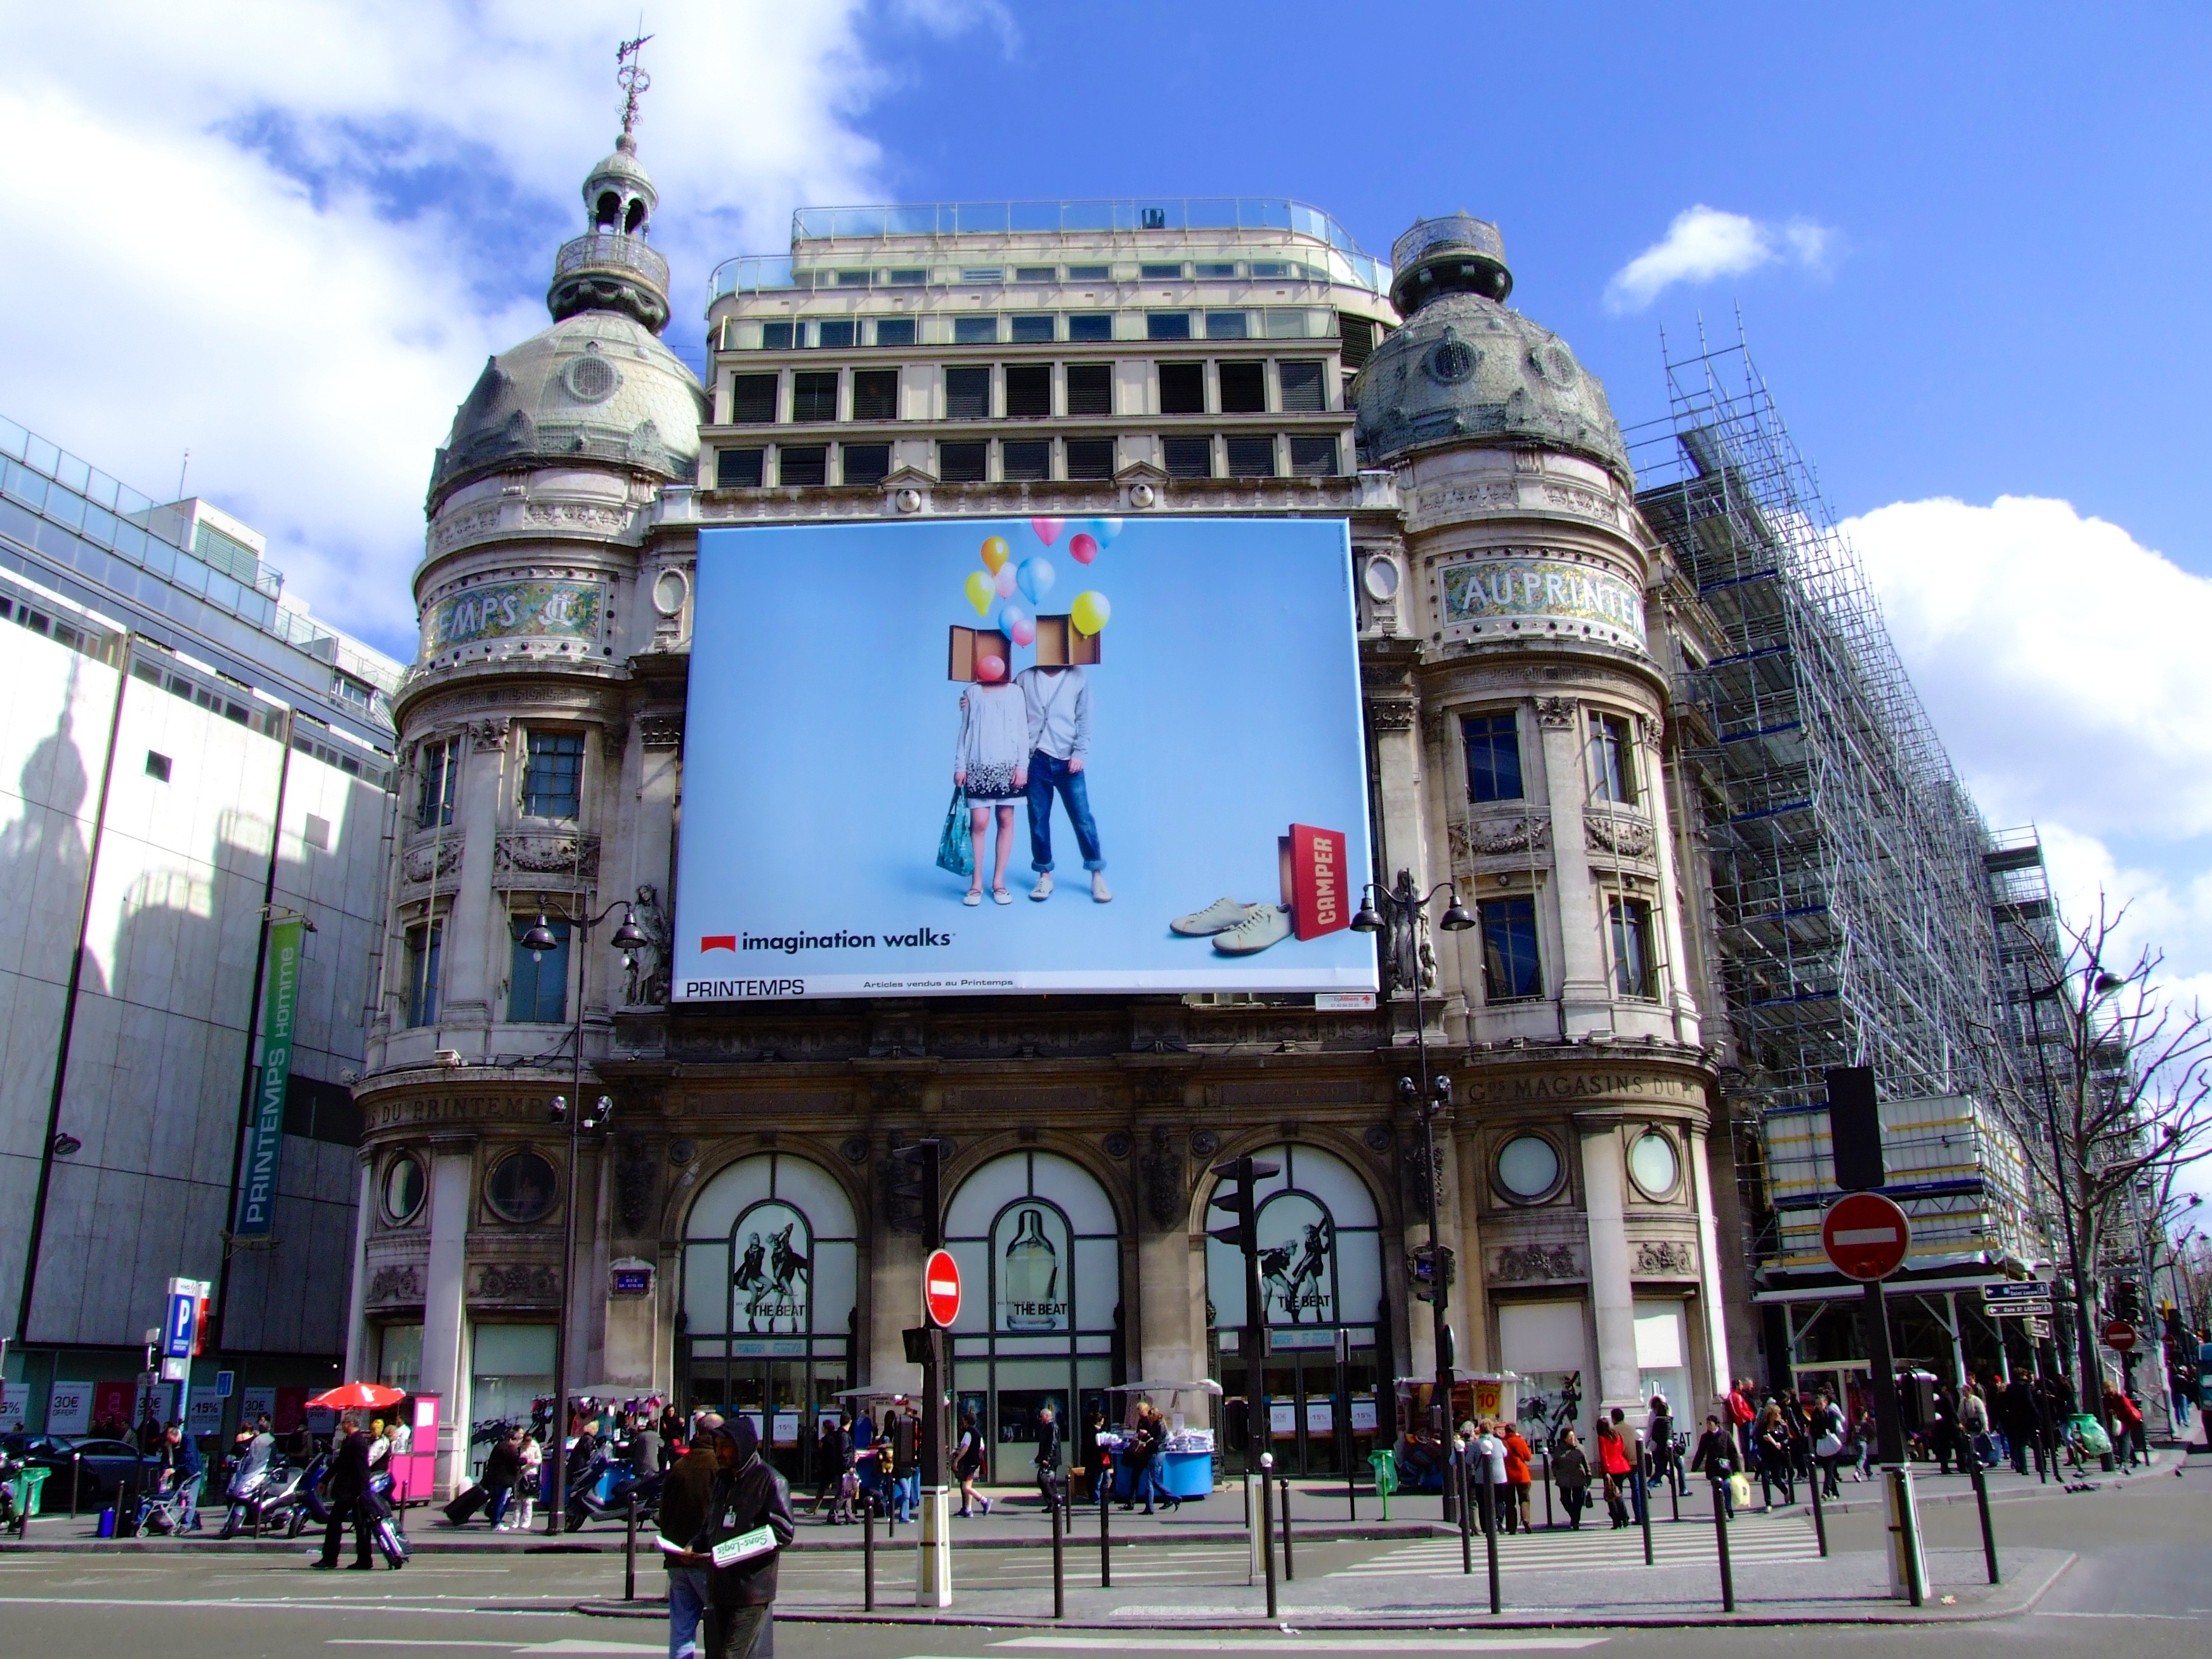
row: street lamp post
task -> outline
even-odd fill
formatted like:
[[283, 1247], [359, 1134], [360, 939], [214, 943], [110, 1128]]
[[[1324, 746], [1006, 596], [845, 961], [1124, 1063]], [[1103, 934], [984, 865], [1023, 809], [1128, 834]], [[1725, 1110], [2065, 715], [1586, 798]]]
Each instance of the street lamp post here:
[[[1419, 1105], [1424, 1146], [1423, 1194], [1430, 1252], [1430, 1287], [1437, 1377], [1432, 1410], [1442, 1452], [1450, 1444], [1451, 1362], [1445, 1251], [1442, 1243], [1438, 1201], [1438, 1176], [1434, 1121], [1437, 1108], [1450, 1103], [1449, 1077], [1430, 1078], [1426, 1048], [1423, 967], [1419, 956], [1419, 921], [1439, 893], [1449, 896], [1438, 925], [1447, 931], [1460, 932], [1474, 927], [1476, 918], [1462, 905], [1451, 884], [1440, 884], [1424, 896], [1416, 890], [1409, 871], [1401, 870], [1394, 888], [1380, 890], [1370, 883], [1351, 927], [1367, 933], [1387, 933], [1390, 981], [1408, 982], [1413, 996], [1419, 1085], [1410, 1077], [1399, 1079], [1400, 1099]], [[1444, 1517], [1452, 1518], [1453, 1487], [1449, 1479], [1443, 1484]]]
[[[611, 1102], [604, 1095], [588, 1114], [580, 1107], [584, 1060], [582, 1052], [586, 953], [579, 949], [572, 1030], [572, 1093], [554, 1100], [554, 1121], [565, 1122], [568, 1133], [567, 1196], [563, 1216], [562, 1255], [557, 1295], [555, 1405], [550, 1453], [554, 1467], [553, 1487], [547, 1516], [549, 1537], [563, 1529], [567, 1491], [568, 1363], [570, 1307], [573, 1300], [579, 1158], [581, 1129], [599, 1127], [611, 1113]], [[629, 961], [651, 941], [636, 925], [629, 902], [616, 901], [597, 915], [571, 917], [552, 907], [574, 932], [580, 947], [592, 930], [620, 909], [623, 916], [608, 942]], [[538, 961], [562, 943], [549, 926], [547, 913], [544, 908], [520, 941]]]

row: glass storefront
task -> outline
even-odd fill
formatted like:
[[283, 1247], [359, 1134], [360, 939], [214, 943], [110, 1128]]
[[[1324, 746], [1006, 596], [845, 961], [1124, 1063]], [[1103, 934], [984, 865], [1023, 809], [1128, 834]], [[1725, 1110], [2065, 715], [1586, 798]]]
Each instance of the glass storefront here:
[[1250, 1448], [1242, 1451], [1221, 1439], [1225, 1469], [1240, 1474], [1258, 1449], [1271, 1449], [1278, 1472], [1328, 1475], [1358, 1467], [1389, 1437], [1388, 1315], [1382, 1291], [1381, 1243], [1374, 1199], [1350, 1164], [1317, 1147], [1289, 1144], [1255, 1154], [1280, 1168], [1257, 1187], [1261, 1296], [1269, 1342], [1260, 1379], [1265, 1412], [1249, 1407], [1248, 1366], [1239, 1350], [1246, 1307], [1243, 1256], [1232, 1244], [1209, 1238], [1206, 1277], [1224, 1424], [1240, 1418], [1251, 1425]]
[[1062, 1425], [1073, 1462], [1079, 1462], [1080, 1428], [1095, 1412], [1109, 1413], [1107, 1386], [1114, 1382], [1121, 1285], [1120, 1244], [1115, 1212], [1104, 1189], [1081, 1165], [1053, 1153], [1023, 1152], [994, 1159], [964, 1180], [946, 1208], [946, 1247], [959, 1262], [965, 1291], [961, 1316], [953, 1328], [953, 1379], [957, 1421], [974, 1417], [990, 1449], [988, 1479], [1018, 1483], [1030, 1480], [1039, 1413], [1048, 1406]]
[[813, 1454], [819, 1414], [838, 1409], [837, 1393], [848, 1387], [857, 1289], [858, 1249], [854, 1208], [844, 1187], [825, 1170], [806, 1159], [773, 1152], [742, 1160], [720, 1172], [703, 1187], [687, 1220], [683, 1271], [682, 1397], [690, 1407], [750, 1416], [778, 1468], [799, 1486], [819, 1480]]
[[[534, 1401], [554, 1393], [556, 1328], [554, 1324], [485, 1323], [474, 1326], [471, 1334], [471, 1380], [469, 1408], [471, 1427], [504, 1421], [524, 1426], [530, 1425]], [[466, 1460], [471, 1474], [479, 1470], [489, 1449], [489, 1440], [477, 1443], [472, 1431]]]

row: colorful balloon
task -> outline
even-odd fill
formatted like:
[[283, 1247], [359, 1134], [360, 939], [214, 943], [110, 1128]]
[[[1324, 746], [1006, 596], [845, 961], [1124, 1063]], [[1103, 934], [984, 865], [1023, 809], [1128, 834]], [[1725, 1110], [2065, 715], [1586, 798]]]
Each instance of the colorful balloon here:
[[1054, 545], [1064, 526], [1065, 520], [1059, 518], [1033, 518], [1030, 521], [1032, 530], [1047, 547]]
[[1070, 556], [1080, 564], [1090, 565], [1099, 552], [1099, 544], [1091, 534], [1079, 532], [1071, 538], [1068, 550]]
[[[992, 585], [996, 594], [1002, 599], [1012, 599], [1016, 592], [1019, 575], [1017, 567], [1010, 563], [1000, 566]], [[1026, 561], [1022, 568], [1026, 568]]]
[[999, 610], [996, 626], [1011, 634], [1022, 626], [1028, 625], [1033, 627], [1034, 615], [1029, 609], [1017, 600], [1008, 599], [1001, 604]]
[[1103, 518], [1089, 521], [1087, 527], [1101, 549], [1110, 547], [1118, 538], [1123, 527], [1123, 520], [1120, 518]]
[[979, 571], [969, 575], [964, 585], [965, 595], [979, 617], [987, 615], [994, 599], [994, 585], [991, 579]]
[[1011, 556], [1009, 545], [1004, 538], [992, 536], [981, 544], [981, 557], [987, 569], [994, 574], [1007, 563]]
[[994, 683], [1006, 678], [1006, 664], [1004, 659], [995, 653], [987, 653], [976, 659], [975, 669], [978, 680], [984, 683]]
[[1026, 559], [1019, 565], [1017, 575], [1019, 590], [1032, 604], [1042, 604], [1046, 594], [1049, 592], [1056, 579], [1056, 573], [1049, 562], [1040, 556]]
[[1102, 632], [1110, 618], [1111, 607], [1105, 596], [1095, 591], [1086, 591], [1075, 598], [1071, 608], [1071, 615], [1074, 626], [1084, 634], [1097, 635]]
[[1006, 629], [1013, 644], [1021, 647], [1028, 647], [1034, 644], [1036, 637], [1035, 622], [1026, 618], [1011, 623]]

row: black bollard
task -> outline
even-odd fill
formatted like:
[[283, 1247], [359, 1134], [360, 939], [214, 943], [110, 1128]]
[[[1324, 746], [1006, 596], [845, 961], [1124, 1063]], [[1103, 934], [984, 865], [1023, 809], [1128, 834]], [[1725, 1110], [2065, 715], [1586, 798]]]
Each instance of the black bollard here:
[[1058, 1620], [1065, 1618], [1064, 1534], [1061, 1506], [1056, 1502], [1051, 1505], [1051, 1542], [1053, 1564], [1054, 1619]]
[[1646, 1567], [1654, 1565], [1655, 1559], [1649, 1488], [1643, 1461], [1640, 1457], [1638, 1465], [1632, 1472], [1632, 1494], [1638, 1513], [1640, 1516], [1644, 1561]]
[[1544, 1455], [1544, 1486], [1546, 1500], [1546, 1524], [1547, 1531], [1553, 1530], [1556, 1524], [1553, 1515], [1553, 1501], [1552, 1467], [1547, 1441]]
[[636, 1492], [634, 1488], [628, 1493], [626, 1510], [625, 1563], [624, 1601], [635, 1601], [636, 1549], [638, 1516]]
[[1811, 1506], [1820, 1556], [1825, 1559], [1829, 1553], [1823, 1508], [1822, 1488], [1826, 1474], [1816, 1459], [1811, 1486]]
[[1457, 1515], [1462, 1546], [1463, 1576], [1473, 1576], [1472, 1547], [1473, 1529], [1473, 1515], [1469, 1502], [1470, 1492], [1466, 1463], [1456, 1456], [1453, 1460], [1450, 1484], [1457, 1506]]
[[1262, 1476], [1259, 1484], [1261, 1504], [1261, 1534], [1265, 1574], [1266, 1615], [1271, 1622], [1278, 1617], [1278, 1591], [1273, 1537], [1273, 1533], [1271, 1474], [1273, 1456], [1262, 1455]]
[[2001, 1583], [2000, 1567], [1995, 1542], [1984, 1468], [1979, 1454], [1969, 1444], [1967, 1453], [1972, 1461], [1972, 1474], [1980, 1524], [1988, 1581], [1992, 1586]]
[[863, 1516], [863, 1577], [864, 1611], [873, 1611], [875, 1604], [874, 1509], [872, 1498], [864, 1493], [862, 1504]]
[[1722, 1480], [1716, 1480], [1711, 1482], [1719, 1570], [1724, 1611], [1733, 1613], [1736, 1607], [1729, 1552], [1726, 1498]]
[[1294, 1582], [1295, 1577], [1292, 1547], [1292, 1526], [1290, 1483], [1287, 1477], [1282, 1477], [1279, 1482], [1284, 1571], [1284, 1583]]
[[1681, 1493], [1680, 1474], [1678, 1453], [1675, 1463], [1667, 1473], [1667, 1484], [1670, 1498], [1670, 1520], [1678, 1524], [1680, 1521], [1680, 1497]]
[[72, 1521], [77, 1518], [79, 1510], [79, 1488], [82, 1453], [73, 1451], [71, 1456], [70, 1508], [70, 1515]]
[[1109, 1484], [1103, 1493], [1099, 1507], [1100, 1540], [1100, 1588], [1111, 1589], [1110, 1533], [1111, 1488]]
[[1495, 1488], [1486, 1479], [1480, 1483], [1481, 1512], [1486, 1553], [1490, 1611], [1494, 1616], [1502, 1613], [1502, 1595], [1498, 1537], [1498, 1517], [1496, 1514]]

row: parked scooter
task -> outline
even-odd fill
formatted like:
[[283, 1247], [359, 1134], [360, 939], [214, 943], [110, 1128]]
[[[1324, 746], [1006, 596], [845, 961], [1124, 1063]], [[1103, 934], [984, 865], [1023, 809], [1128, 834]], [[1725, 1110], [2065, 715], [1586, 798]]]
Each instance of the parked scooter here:
[[604, 1502], [592, 1496], [612, 1461], [605, 1445], [595, 1449], [580, 1471], [572, 1475], [568, 1495], [565, 1523], [568, 1530], [578, 1530], [589, 1520], [626, 1520], [631, 1493], [636, 1493], [639, 1521], [643, 1523], [654, 1518], [664, 1482], [664, 1474], [658, 1471], [644, 1476], [626, 1475], [612, 1483]]
[[270, 1502], [263, 1512], [263, 1522], [265, 1528], [282, 1520], [286, 1526], [288, 1537], [297, 1538], [311, 1521], [326, 1523], [329, 1513], [320, 1499], [319, 1488], [329, 1468], [328, 1451], [318, 1450], [288, 1492]]
[[[392, 1498], [393, 1482], [389, 1472], [379, 1468], [370, 1478], [368, 1499], [374, 1514], [371, 1536], [391, 1567], [396, 1569], [405, 1565], [410, 1551], [394, 1521]], [[301, 1484], [301, 1506], [293, 1513], [289, 1535], [295, 1537], [309, 1525], [328, 1526], [331, 1512], [320, 1485], [329, 1457], [322, 1453], [310, 1468], [313, 1480], [304, 1478]]]

